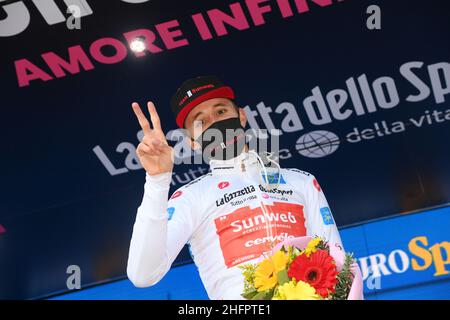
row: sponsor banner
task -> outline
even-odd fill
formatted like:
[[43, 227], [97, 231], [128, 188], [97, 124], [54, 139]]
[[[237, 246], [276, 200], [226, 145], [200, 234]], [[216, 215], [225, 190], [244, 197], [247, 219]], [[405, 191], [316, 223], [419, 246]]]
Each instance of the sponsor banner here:
[[[134, 152], [143, 136], [129, 107], [132, 101], [144, 102], [151, 99], [155, 102], [170, 143], [178, 150], [181, 146], [179, 133], [167, 104], [170, 97], [184, 79], [202, 73], [214, 73], [235, 88], [238, 104], [246, 111], [249, 128], [278, 129], [280, 143], [279, 158], [282, 166], [300, 168], [317, 175], [327, 191], [338, 224], [343, 225], [450, 201], [450, 172], [447, 166], [450, 150], [443, 147], [450, 132], [450, 61], [448, 55], [446, 1], [436, 1], [417, 24], [415, 11], [402, 12], [404, 7], [423, 7], [422, 1], [378, 1], [386, 28], [370, 31], [361, 17], [372, 3], [368, 1], [309, 0], [292, 3], [288, 1], [236, 2], [210, 1], [206, 4], [182, 4], [159, 0], [134, 3], [116, 0], [107, 3], [84, 1], [80, 15], [80, 29], [69, 27], [62, 13], [65, 5], [38, 4], [21, 1], [0, 5], [7, 14], [1, 22], [0, 42], [2, 50], [2, 134], [8, 137], [2, 147], [15, 157], [4, 157], [3, 167], [8, 169], [0, 189], [6, 195], [0, 206], [2, 215], [10, 217], [82, 200], [106, 192], [119, 192], [125, 187], [141, 183], [143, 170]], [[172, 181], [174, 189], [208, 172], [207, 165], [182, 165], [176, 166]], [[279, 33], [291, 40], [272, 46], [266, 44]], [[332, 58], [327, 52], [337, 38], [340, 58]], [[33, 136], [33, 152], [19, 148], [20, 141], [26, 141]], [[133, 49], [134, 40], [143, 41], [146, 49], [142, 53]], [[357, 187], [351, 192], [342, 187], [342, 181], [351, 181]], [[21, 181], [28, 181], [28, 201], [20, 199], [25, 191]], [[280, 66], [265, 63], [264, 56], [282, 62]], [[188, 154], [178, 154], [182, 159], [191, 157], [189, 149], [183, 148]], [[373, 203], [371, 210], [362, 210], [365, 202]], [[387, 51], [394, 53], [384, 59], [376, 59]], [[350, 33], [345, 27], [344, 20], [353, 25]], [[361, 199], [348, 209], [347, 204], [356, 198]], [[239, 47], [239, 59], [233, 59], [236, 47]], [[400, 37], [406, 40], [402, 46], [395, 40]], [[204, 55], [215, 57], [213, 61], [202, 59]], [[344, 48], [352, 48], [352, 55], [347, 55]], [[375, 35], [382, 35], [383, 46]], [[394, 16], [387, 12], [401, 12]]]
[[[450, 215], [450, 207], [402, 216], [342, 229], [340, 233], [346, 250], [354, 253], [363, 275], [365, 294], [382, 297], [385, 292], [399, 291], [398, 296], [389, 296], [389, 298], [396, 298], [408, 297], [408, 291], [414, 287], [427, 286], [434, 283], [444, 283], [450, 281]], [[427, 295], [421, 298], [427, 299]]]
[[215, 219], [216, 231], [219, 236], [220, 245], [224, 256], [225, 264], [229, 267], [260, 257], [263, 252], [269, 251], [271, 242], [278, 242], [291, 237], [297, 237], [306, 235], [303, 206], [298, 204], [294, 204], [275, 202], [271, 205], [265, 205], [264, 210], [260, 207], [252, 209], [249, 206], [240, 208], [228, 214]]

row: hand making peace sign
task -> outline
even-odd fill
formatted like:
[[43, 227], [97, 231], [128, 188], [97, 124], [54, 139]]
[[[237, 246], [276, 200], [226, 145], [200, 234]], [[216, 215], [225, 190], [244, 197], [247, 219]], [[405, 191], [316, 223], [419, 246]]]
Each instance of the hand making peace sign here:
[[173, 148], [169, 146], [162, 130], [159, 116], [153, 103], [149, 101], [147, 104], [150, 115], [151, 124], [153, 128], [151, 128], [150, 123], [142, 111], [138, 103], [134, 102], [132, 105], [133, 110], [143, 131], [144, 135], [142, 141], [138, 146], [136, 152], [141, 163], [141, 164], [149, 175], [155, 175], [167, 172], [171, 172], [173, 168]]

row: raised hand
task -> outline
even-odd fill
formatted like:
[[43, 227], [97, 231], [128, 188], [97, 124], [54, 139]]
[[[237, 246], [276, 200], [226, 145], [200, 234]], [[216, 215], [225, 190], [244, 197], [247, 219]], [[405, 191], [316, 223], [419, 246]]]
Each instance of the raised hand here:
[[173, 168], [173, 148], [169, 146], [162, 130], [159, 116], [153, 103], [149, 101], [147, 104], [150, 116], [152, 127], [151, 129], [150, 123], [142, 111], [138, 103], [132, 103], [132, 107], [144, 134], [142, 141], [138, 146], [136, 152], [141, 163], [141, 164], [149, 175], [155, 175], [167, 172], [171, 172]]

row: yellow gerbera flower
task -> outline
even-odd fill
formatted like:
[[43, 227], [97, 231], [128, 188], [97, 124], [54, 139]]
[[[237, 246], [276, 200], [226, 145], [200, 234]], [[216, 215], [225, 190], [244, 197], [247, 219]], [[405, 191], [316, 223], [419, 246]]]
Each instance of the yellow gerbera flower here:
[[317, 247], [321, 241], [322, 241], [320, 237], [318, 237], [313, 239], [308, 243], [308, 245], [307, 246], [302, 253], [305, 253], [308, 258], [311, 254], [316, 252], [317, 251]]
[[288, 261], [288, 257], [287, 254], [282, 251], [278, 251], [268, 259], [272, 261], [274, 268], [274, 272], [275, 274], [279, 272], [280, 271], [285, 269]]
[[317, 294], [314, 288], [307, 283], [302, 281], [295, 283], [295, 281], [291, 281], [283, 284], [284, 285], [279, 286], [277, 292], [273, 298], [273, 300], [322, 300], [321, 296]]
[[288, 261], [288, 257], [285, 253], [281, 251], [277, 251], [276, 253], [267, 259], [263, 260], [258, 266], [255, 272], [255, 287], [259, 293], [260, 292], [273, 288], [277, 283], [277, 273], [282, 270], [285, 269]]

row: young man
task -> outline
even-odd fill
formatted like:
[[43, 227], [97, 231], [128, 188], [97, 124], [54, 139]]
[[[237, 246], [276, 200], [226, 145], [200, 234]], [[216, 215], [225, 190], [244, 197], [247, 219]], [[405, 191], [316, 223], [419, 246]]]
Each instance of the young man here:
[[176, 190], [168, 201], [168, 195], [173, 166], [173, 150], [167, 143], [154, 105], [149, 101], [148, 106], [152, 127], [136, 102], [131, 105], [145, 134], [137, 149], [139, 159], [146, 171], [143, 201], [138, 209], [130, 247], [127, 271], [128, 277], [136, 287], [146, 287], [156, 284], [168, 271], [183, 246], [188, 243], [202, 280], [210, 299], [242, 299], [243, 283], [242, 271], [237, 267], [244, 263], [255, 262], [264, 252], [269, 252], [273, 245], [289, 237], [312, 236], [317, 235], [328, 241], [342, 245], [340, 237], [322, 189], [312, 174], [296, 169], [279, 169], [275, 172], [263, 166], [261, 159], [255, 152], [249, 151], [246, 145], [239, 142], [239, 136], [222, 144], [224, 150], [231, 144], [235, 149], [231, 157], [201, 138], [213, 130], [224, 133], [228, 129], [242, 130], [246, 123], [246, 113], [234, 103], [234, 91], [214, 76], [204, 76], [185, 81], [171, 100], [177, 124], [189, 132], [193, 149], [200, 147], [204, 153], [208, 148], [211, 172]]

